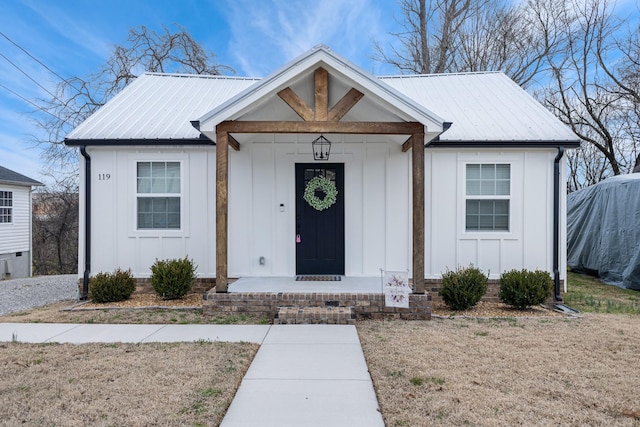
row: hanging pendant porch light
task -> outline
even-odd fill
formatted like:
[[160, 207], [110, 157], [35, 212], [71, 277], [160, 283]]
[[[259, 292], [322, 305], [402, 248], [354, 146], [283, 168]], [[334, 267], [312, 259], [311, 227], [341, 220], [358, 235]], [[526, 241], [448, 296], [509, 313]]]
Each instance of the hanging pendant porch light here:
[[316, 139], [312, 142], [312, 146], [314, 158], [314, 160], [327, 161], [329, 160], [330, 151], [331, 147], [331, 142], [322, 135]]

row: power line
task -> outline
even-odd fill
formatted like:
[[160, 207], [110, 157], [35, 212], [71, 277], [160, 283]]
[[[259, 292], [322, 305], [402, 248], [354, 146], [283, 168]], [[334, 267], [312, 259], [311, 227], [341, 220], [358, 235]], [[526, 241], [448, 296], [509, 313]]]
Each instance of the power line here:
[[15, 46], [21, 50], [27, 55], [61, 80], [68, 84], [70, 84], [66, 79], [53, 70], [41, 61], [34, 56], [24, 48], [19, 45], [2, 32], [0, 30], [0, 35], [1, 35], [7, 40]]
[[55, 99], [62, 103], [62, 101], [58, 99], [56, 95], [55, 95], [37, 81], [33, 78], [27, 73], [5, 56], [4, 54], [0, 53], [0, 56], [3, 58], [17, 69], [28, 78], [37, 85], [45, 91]]
[[70, 125], [67, 121], [54, 114], [47, 110], [36, 104], [32, 101], [26, 98], [14, 91], [7, 87], [1, 83], [0, 82], [0, 87], [1, 87], [10, 93], [19, 98], [25, 102], [33, 106], [37, 109], [41, 111], [50, 115], [58, 120], [60, 120], [65, 123], [69, 125]]

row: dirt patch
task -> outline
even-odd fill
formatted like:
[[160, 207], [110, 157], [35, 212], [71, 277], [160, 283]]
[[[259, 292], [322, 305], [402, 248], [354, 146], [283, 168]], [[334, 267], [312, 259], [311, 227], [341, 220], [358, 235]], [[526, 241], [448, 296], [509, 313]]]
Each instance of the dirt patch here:
[[387, 426], [533, 425], [640, 425], [637, 391], [640, 375], [636, 365], [640, 350], [640, 323], [636, 317], [603, 315], [588, 315], [581, 319], [553, 318], [539, 318], [475, 319], [471, 318], [435, 319], [429, 322], [374, 321], [358, 322], [357, 327], [385, 421]]
[[2, 382], [0, 389], [0, 410], [3, 425], [57, 425], [74, 426], [97, 425], [169, 425], [174, 426], [219, 425], [258, 347], [252, 344], [198, 342], [174, 344], [95, 344], [77, 345], [0, 343], [0, 375]]

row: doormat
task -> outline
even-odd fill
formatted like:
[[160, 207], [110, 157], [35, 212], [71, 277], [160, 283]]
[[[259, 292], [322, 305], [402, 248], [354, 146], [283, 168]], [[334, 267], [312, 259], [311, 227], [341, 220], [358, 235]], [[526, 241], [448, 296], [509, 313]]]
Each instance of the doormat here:
[[296, 276], [296, 281], [341, 281], [342, 277], [338, 275], [300, 275]]

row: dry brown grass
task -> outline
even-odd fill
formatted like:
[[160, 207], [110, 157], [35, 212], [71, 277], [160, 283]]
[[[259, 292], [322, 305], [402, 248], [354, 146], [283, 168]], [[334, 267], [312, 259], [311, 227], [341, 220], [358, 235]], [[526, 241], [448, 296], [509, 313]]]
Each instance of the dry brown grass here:
[[435, 319], [429, 322], [374, 321], [360, 322], [357, 327], [385, 421], [389, 427], [441, 425], [450, 426], [472, 425], [481, 426], [531, 425], [640, 425], [640, 402], [638, 398], [640, 371], [637, 367], [637, 359], [640, 352], [640, 318], [620, 315], [588, 315], [581, 319], [549, 318], [525, 319]]
[[251, 344], [239, 344], [200, 342], [185, 344], [98, 344], [76, 345], [0, 343], [0, 376], [2, 383], [0, 390], [1, 425], [58, 426], [180, 426], [218, 426], [259, 346]]
[[159, 324], [263, 324], [268, 323], [269, 319], [243, 314], [211, 316], [202, 315], [202, 294], [191, 294], [180, 300], [163, 300], [154, 294], [133, 294], [130, 300], [117, 303], [101, 304], [90, 303], [78, 304], [74, 301], [65, 301], [6, 315], [0, 317], [0, 322], [13, 322], [70, 323]]

